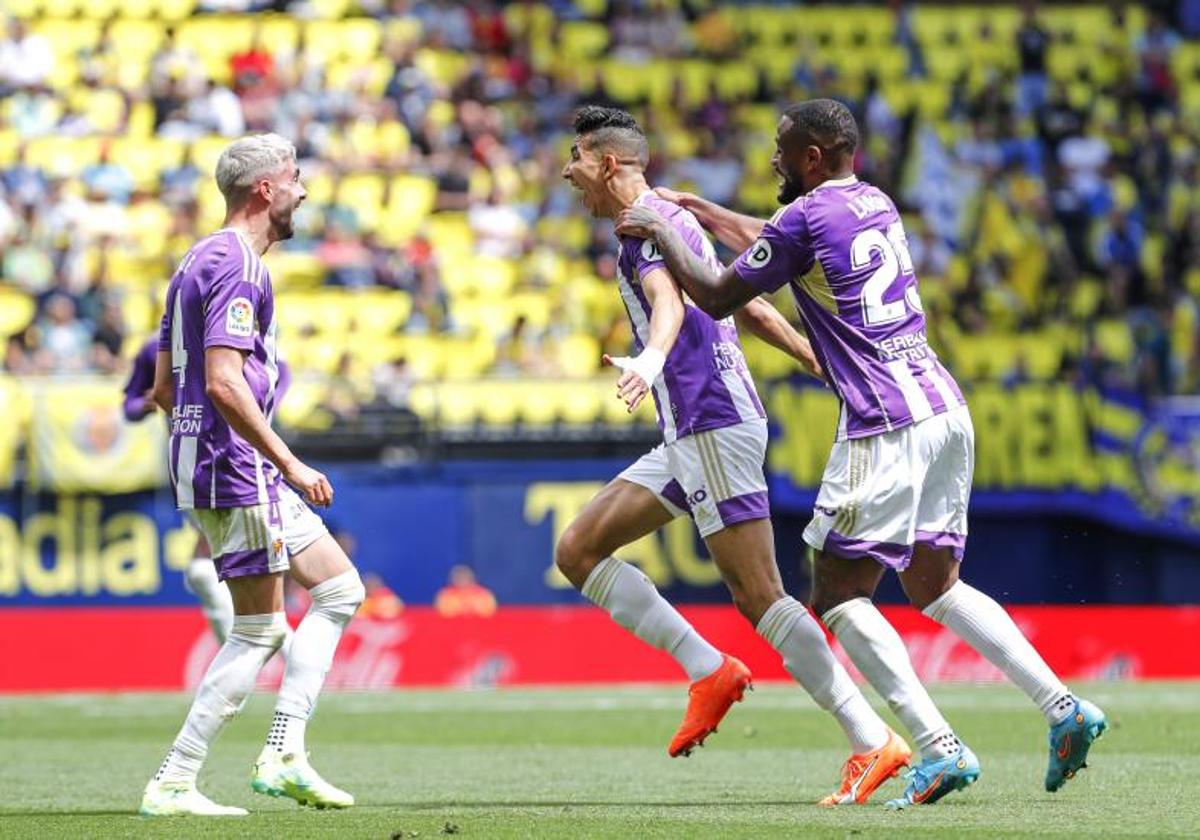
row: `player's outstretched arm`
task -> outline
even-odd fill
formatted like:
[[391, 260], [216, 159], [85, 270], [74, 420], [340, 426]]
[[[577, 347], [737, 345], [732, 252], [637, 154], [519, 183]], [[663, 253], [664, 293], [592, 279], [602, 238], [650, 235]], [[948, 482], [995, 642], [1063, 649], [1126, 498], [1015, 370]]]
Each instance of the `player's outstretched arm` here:
[[654, 238], [672, 276], [700, 309], [715, 318], [725, 318], [760, 293], [744, 282], [730, 266], [717, 274], [685, 243], [681, 235], [656, 212], [646, 207], [636, 205], [623, 211], [617, 219], [617, 233], [643, 239]]
[[796, 360], [808, 373], [821, 380], [825, 379], [824, 373], [812, 349], [810, 342], [796, 330], [772, 304], [761, 298], [756, 298], [737, 311], [734, 316], [739, 330], [747, 331]]
[[692, 212], [703, 227], [714, 235], [719, 242], [732, 250], [741, 252], [747, 249], [761, 234], [765, 221], [754, 217], [738, 213], [694, 194], [657, 187], [654, 191], [659, 197], [676, 204]]
[[666, 358], [672, 349], [682, 327], [685, 313], [683, 300], [678, 286], [668, 272], [661, 268], [655, 268], [642, 277], [641, 284], [651, 308], [648, 339], [645, 348], [636, 358], [603, 356], [603, 363], [620, 367], [623, 372], [617, 383], [618, 397], [625, 401], [630, 412], [636, 408], [649, 392], [664, 367]]
[[273, 430], [258, 405], [243, 373], [246, 352], [230, 347], [215, 346], [205, 349], [205, 370], [206, 394], [231, 427], [263, 456], [277, 466], [285, 480], [303, 494], [308, 501], [316, 505], [327, 506], [332, 503], [333, 491], [326, 477], [301, 462]]

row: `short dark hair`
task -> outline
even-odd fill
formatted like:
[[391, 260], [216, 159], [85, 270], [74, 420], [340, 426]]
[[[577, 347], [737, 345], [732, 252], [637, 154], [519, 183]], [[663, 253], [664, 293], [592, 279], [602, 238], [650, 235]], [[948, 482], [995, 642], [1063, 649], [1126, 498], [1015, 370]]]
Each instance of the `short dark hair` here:
[[574, 120], [574, 129], [577, 135], [586, 139], [587, 147], [605, 152], [610, 152], [627, 159], [635, 159], [643, 169], [649, 164], [649, 144], [643, 131], [632, 114], [621, 109], [594, 105], [585, 105], [577, 111]]
[[793, 123], [789, 133], [796, 133], [810, 143], [838, 156], [854, 154], [859, 142], [858, 128], [852, 112], [843, 103], [830, 99], [814, 99], [801, 102], [787, 108], [783, 114]]

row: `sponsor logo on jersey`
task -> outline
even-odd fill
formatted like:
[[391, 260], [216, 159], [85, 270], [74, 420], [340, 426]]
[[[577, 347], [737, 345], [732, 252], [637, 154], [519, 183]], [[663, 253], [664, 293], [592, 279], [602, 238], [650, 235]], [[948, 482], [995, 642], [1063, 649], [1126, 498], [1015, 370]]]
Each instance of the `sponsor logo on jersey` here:
[[651, 239], [647, 239], [643, 241], [641, 249], [641, 255], [643, 260], [648, 261], [658, 261], [663, 259], [656, 240]]
[[227, 308], [225, 329], [228, 336], [249, 337], [253, 336], [254, 322], [253, 309], [249, 299], [242, 297], [232, 299]]

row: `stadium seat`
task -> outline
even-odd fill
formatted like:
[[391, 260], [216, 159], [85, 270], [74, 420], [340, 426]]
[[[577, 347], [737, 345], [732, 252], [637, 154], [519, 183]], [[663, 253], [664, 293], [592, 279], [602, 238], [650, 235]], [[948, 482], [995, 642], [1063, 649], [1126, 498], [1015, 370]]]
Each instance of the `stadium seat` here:
[[138, 189], [152, 190], [157, 187], [162, 171], [179, 166], [183, 161], [186, 147], [183, 141], [164, 138], [147, 138], [123, 137], [112, 140], [111, 151], [112, 161], [123, 166], [130, 172]]
[[36, 312], [36, 306], [32, 297], [23, 291], [12, 287], [0, 285], [0, 336], [8, 336], [21, 332], [30, 324]]
[[83, 137], [48, 136], [30, 141], [26, 148], [26, 159], [29, 164], [43, 169], [47, 172], [62, 175], [78, 175], [87, 167], [95, 163], [99, 158], [101, 139], [95, 136]]

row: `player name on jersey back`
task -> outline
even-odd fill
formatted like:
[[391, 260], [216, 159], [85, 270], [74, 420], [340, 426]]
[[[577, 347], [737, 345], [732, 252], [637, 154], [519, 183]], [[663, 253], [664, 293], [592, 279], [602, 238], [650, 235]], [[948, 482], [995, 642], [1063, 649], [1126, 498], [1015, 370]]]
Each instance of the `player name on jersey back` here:
[[770, 292], [790, 283], [813, 348], [842, 403], [837, 439], [862, 437], [897, 429], [965, 404], [960, 389], [929, 345], [917, 280], [900, 216], [890, 198], [872, 185], [850, 178], [825, 182], [780, 210], [764, 228], [760, 237], [734, 264], [740, 278], [760, 291]]

